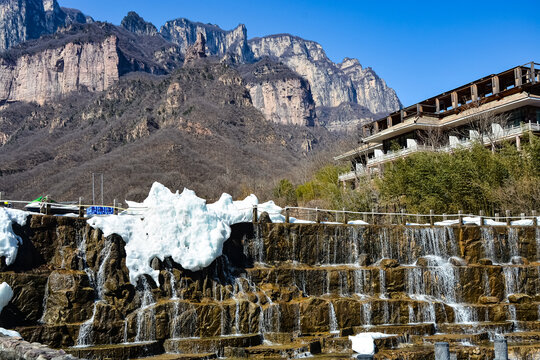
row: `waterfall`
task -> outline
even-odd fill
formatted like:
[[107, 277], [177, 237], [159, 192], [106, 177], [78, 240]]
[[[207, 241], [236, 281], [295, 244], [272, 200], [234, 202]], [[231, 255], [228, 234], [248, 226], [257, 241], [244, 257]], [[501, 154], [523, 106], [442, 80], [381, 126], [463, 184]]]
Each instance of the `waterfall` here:
[[[296, 331], [299, 335], [302, 333], [301, 330], [301, 309], [300, 304], [297, 304], [297, 306], [295, 310], [296, 320], [296, 324], [295, 333]], [[539, 307], [539, 315], [540, 313], [540, 305]]]
[[482, 244], [484, 248], [485, 254], [485, 256], [495, 262], [496, 261], [495, 248], [495, 244], [494, 237], [493, 233], [494, 231], [492, 227], [482, 227], [481, 230], [481, 234]]
[[505, 289], [505, 293], [506, 297], [512, 294], [519, 293], [520, 291], [519, 283], [520, 273], [520, 268], [516, 266], [503, 266], [503, 270]]
[[516, 228], [512, 227], [508, 228], [508, 244], [510, 253], [510, 257], [518, 256], [520, 255], [519, 248], [518, 229]]
[[413, 324], [416, 323], [416, 318], [412, 304], [408, 304], [408, 308], [409, 324]]
[[386, 274], [385, 270], [381, 269], [379, 271], [380, 295], [380, 298], [384, 299], [388, 298], [386, 296]]
[[178, 330], [177, 331], [178, 325], [179, 309], [180, 305], [176, 288], [176, 280], [172, 271], [169, 268], [167, 271], [169, 275], [169, 279], [171, 290], [171, 300], [175, 302], [173, 302], [173, 308], [171, 326], [170, 332], [171, 338], [175, 339], [179, 337]]
[[[85, 270], [94, 289], [97, 295], [97, 298], [94, 302], [92, 316], [81, 325], [76, 344], [78, 346], [88, 346], [92, 345], [92, 339], [93, 323], [97, 310], [97, 306], [100, 302], [104, 302], [104, 285], [106, 281], [105, 270], [110, 258], [113, 242], [105, 240], [105, 243], [99, 255], [100, 263], [98, 270], [97, 276], [94, 280], [94, 272], [86, 265], [85, 266]], [[79, 247], [83, 261], [84, 264], [86, 264], [86, 239], [85, 237]]]
[[536, 241], [536, 257], [537, 261], [540, 261], [540, 227], [536, 227], [535, 235]]
[[389, 312], [388, 303], [389, 302], [385, 301], [383, 303], [383, 318], [382, 323], [384, 324], [388, 324], [390, 319]]
[[484, 295], [487, 296], [491, 296], [491, 290], [489, 281], [489, 277], [486, 269], [484, 269], [483, 272], [483, 281]]
[[363, 303], [362, 304], [362, 312], [363, 316], [364, 324], [368, 326], [371, 325], [371, 319], [372, 315], [371, 306], [371, 302], [365, 302]]
[[97, 310], [96, 303], [98, 302], [94, 303], [93, 312], [91, 318], [85, 321], [80, 327], [76, 345], [76, 347], [86, 347], [92, 345], [92, 335], [93, 323]]
[[453, 309], [454, 310], [455, 320], [456, 323], [466, 323], [464, 324], [477, 322], [477, 316], [475, 311], [473, 307], [468, 306], [464, 306], [460, 304], [449, 304]]
[[155, 302], [151, 289], [150, 285], [147, 280], [145, 276], [140, 277], [143, 289], [141, 293], [141, 307], [137, 311], [137, 332], [135, 338], [135, 342], [150, 341], [155, 339], [155, 328], [154, 324], [155, 316], [154, 311], [152, 306]]
[[330, 333], [339, 333], [338, 324], [336, 315], [334, 307], [331, 301], [329, 303], [329, 323]]
[[340, 296], [349, 296], [349, 290], [348, 292], [349, 287], [348, 282], [348, 275], [347, 271], [338, 271], [339, 278], [340, 282], [339, 286], [340, 286], [339, 292]]

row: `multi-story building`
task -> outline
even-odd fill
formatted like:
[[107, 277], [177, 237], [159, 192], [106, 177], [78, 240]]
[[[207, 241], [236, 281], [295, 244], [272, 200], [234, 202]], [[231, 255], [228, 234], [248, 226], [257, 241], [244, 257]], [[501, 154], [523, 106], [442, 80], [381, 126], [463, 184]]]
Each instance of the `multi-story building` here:
[[451, 151], [456, 148], [469, 146], [476, 140], [488, 146], [493, 146], [502, 141], [513, 141], [519, 149], [521, 138], [525, 132], [540, 133], [540, 64], [533, 62], [498, 73], [487, 76], [457, 88], [435, 96], [395, 112], [363, 127], [361, 133], [362, 145], [333, 159], [351, 161], [351, 172], [339, 176], [344, 185], [354, 185], [360, 176], [380, 172], [386, 163], [419, 151]]

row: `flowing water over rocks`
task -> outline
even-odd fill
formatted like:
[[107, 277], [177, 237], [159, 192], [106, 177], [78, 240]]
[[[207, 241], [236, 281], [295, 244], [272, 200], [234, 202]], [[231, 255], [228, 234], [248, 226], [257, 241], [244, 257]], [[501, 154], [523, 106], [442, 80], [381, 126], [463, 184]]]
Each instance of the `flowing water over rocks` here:
[[15, 227], [24, 240], [18, 260], [0, 275], [0, 280], [9, 282], [16, 295], [1, 315], [0, 326], [15, 328], [26, 340], [41, 342], [81, 357], [123, 359], [155, 355], [165, 352], [234, 358], [290, 358], [310, 355], [323, 358], [350, 358], [352, 353], [347, 335], [368, 331], [385, 332], [396, 336], [377, 340], [378, 358], [433, 359], [433, 342], [448, 341], [459, 358], [489, 359], [493, 357], [493, 338], [500, 336], [508, 338], [512, 358], [526, 359], [540, 356], [540, 262], [540, 232], [533, 227], [446, 227], [366, 226], [307, 224], [237, 224], [224, 247], [224, 254], [206, 269], [196, 272], [186, 271], [169, 259], [152, 259], [151, 267], [160, 271], [159, 288], [150, 277], [139, 277], [137, 286], [131, 285], [125, 262], [124, 241], [118, 236], [105, 237], [85, 224], [84, 220], [33, 215], [26, 227]]

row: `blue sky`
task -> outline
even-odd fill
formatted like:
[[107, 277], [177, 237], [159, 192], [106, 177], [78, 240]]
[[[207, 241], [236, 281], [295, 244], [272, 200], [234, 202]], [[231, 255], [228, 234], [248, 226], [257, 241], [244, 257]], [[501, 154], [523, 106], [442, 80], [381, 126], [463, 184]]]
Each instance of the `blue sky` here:
[[345, 57], [358, 58], [364, 67], [370, 66], [395, 90], [406, 107], [424, 99], [490, 74], [532, 61], [540, 62], [540, 18], [532, 3], [522, 3], [522, 7], [507, 1], [466, 1], [456, 0], [448, 2], [419, 1], [415, 2], [399, 1], [281, 1], [223, 1], [207, 0], [203, 2], [178, 0], [147, 1], [139, 0], [58, 0], [61, 6], [77, 8], [98, 20], [119, 24], [124, 15], [132, 9], [159, 28], [168, 20], [184, 17], [194, 21], [216, 24], [225, 29], [231, 29], [241, 23], [246, 24], [249, 38], [280, 33], [288, 33], [319, 42], [333, 61], [339, 62]]

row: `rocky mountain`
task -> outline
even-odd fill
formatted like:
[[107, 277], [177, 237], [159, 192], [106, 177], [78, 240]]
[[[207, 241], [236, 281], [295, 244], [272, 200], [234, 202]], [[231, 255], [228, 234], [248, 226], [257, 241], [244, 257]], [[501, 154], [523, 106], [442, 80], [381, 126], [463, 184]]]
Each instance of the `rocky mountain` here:
[[[259, 109], [266, 119], [277, 123], [310, 126], [320, 124], [336, 131], [354, 131], [359, 123], [393, 111], [401, 106], [394, 91], [370, 68], [363, 68], [358, 60], [347, 58], [337, 65], [328, 58], [320, 44], [287, 34], [275, 35], [248, 40], [246, 27], [242, 24], [229, 32], [215, 25], [195, 22], [182, 18], [168, 21], [159, 30], [134, 12], [127, 13], [120, 26], [95, 22], [77, 10], [60, 8], [56, 0], [0, 0], [1, 39], [6, 50], [0, 57], [0, 105], [16, 101], [45, 103], [78, 91], [104, 91], [126, 74], [139, 71], [163, 75], [182, 67], [188, 49], [196, 50], [195, 58], [210, 56], [239, 69], [254, 106]], [[203, 48], [196, 48], [197, 39], [205, 41]]]
[[138, 36], [121, 28], [105, 23], [93, 23], [85, 25], [73, 25], [57, 33], [31, 41], [9, 50], [0, 56], [0, 104], [17, 101], [37, 102], [41, 104], [72, 92], [81, 90], [102, 91], [110, 87], [124, 74], [135, 71], [142, 71], [155, 74], [165, 74], [181, 65], [183, 58], [177, 46], [166, 41], [160, 37]]
[[[377, 114], [374, 115], [370, 110], [363, 106], [356, 103], [346, 102], [334, 107], [317, 107], [316, 111], [319, 123], [330, 131], [341, 132], [350, 132], [358, 129], [363, 125], [372, 121], [374, 117], [377, 118]], [[380, 114], [380, 118], [384, 114]]]
[[307, 126], [312, 126], [316, 123], [315, 104], [312, 97], [309, 83], [299, 75], [283, 64], [274, 62], [268, 59], [264, 59], [256, 63], [242, 66], [240, 70], [249, 92], [254, 106], [262, 112], [266, 119], [277, 123]]
[[73, 23], [85, 23], [92, 22], [91, 18], [86, 16], [77, 10], [60, 8], [56, 0], [2, 0], [0, 3], [0, 50], [5, 50], [25, 41], [33, 39], [37, 39], [44, 34], [51, 34], [55, 32], [59, 29]]
[[139, 35], [157, 35], [158, 31], [156, 27], [151, 23], [147, 22], [135, 12], [131, 11], [127, 15], [121, 22], [121, 26], [127, 30]]
[[103, 92], [94, 93], [86, 91], [70, 94], [56, 101], [42, 104], [19, 102], [6, 104], [0, 112], [0, 189], [11, 197], [28, 199], [43, 191], [58, 199], [76, 199], [81, 196], [91, 200], [91, 187], [88, 181], [90, 172], [102, 172], [105, 176], [105, 200], [111, 204], [113, 198], [142, 200], [153, 181], [158, 181], [173, 189], [191, 188], [204, 197], [215, 199], [224, 191], [239, 197], [247, 192], [260, 190], [259, 185], [271, 188], [274, 181], [291, 173], [300, 166], [309, 149], [315, 151], [335, 142], [336, 137], [321, 127], [294, 127], [266, 121], [261, 113], [252, 105], [249, 93], [240, 74], [233, 68], [209, 58], [199, 60], [166, 76], [137, 73], [125, 75]]
[[334, 107], [346, 102], [356, 103], [365, 107], [373, 113], [391, 112], [400, 108], [400, 102], [394, 90], [388, 87], [384, 81], [378, 77], [371, 68], [363, 69], [357, 59], [346, 59], [340, 64], [333, 63], [326, 55], [320, 44], [287, 34], [283, 34], [251, 39], [249, 45], [256, 58], [268, 57], [278, 59], [310, 82], [314, 100], [317, 106]]
[[236, 63], [243, 63], [251, 61], [252, 57], [251, 52], [247, 40], [247, 28], [242, 24], [230, 31], [223, 30], [216, 25], [193, 22], [183, 18], [174, 20], [169, 21], [161, 28], [160, 33], [166, 40], [178, 45], [183, 52], [190, 46], [196, 42], [198, 33], [202, 33], [206, 40], [206, 46], [208, 55], [221, 57], [225, 57], [230, 61]]

